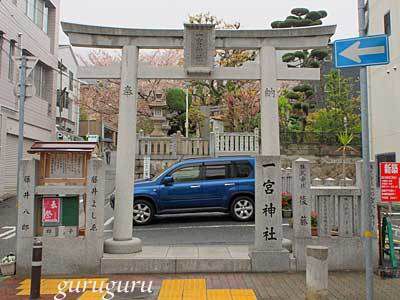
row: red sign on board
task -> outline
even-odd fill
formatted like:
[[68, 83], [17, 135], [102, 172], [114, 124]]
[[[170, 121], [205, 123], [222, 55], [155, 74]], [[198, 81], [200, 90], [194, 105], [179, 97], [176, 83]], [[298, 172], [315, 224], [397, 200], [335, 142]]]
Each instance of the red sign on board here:
[[381, 177], [380, 181], [381, 191], [381, 202], [400, 202], [400, 163], [385, 162], [380, 164], [380, 171]]
[[60, 223], [61, 221], [61, 199], [59, 198], [43, 198], [42, 203], [42, 222], [43, 224], [50, 223]]

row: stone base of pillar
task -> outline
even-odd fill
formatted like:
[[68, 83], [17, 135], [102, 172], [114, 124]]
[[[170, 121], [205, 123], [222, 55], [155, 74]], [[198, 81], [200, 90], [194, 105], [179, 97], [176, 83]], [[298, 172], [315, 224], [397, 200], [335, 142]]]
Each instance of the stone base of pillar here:
[[283, 250], [270, 251], [250, 250], [249, 255], [251, 259], [252, 271], [255, 272], [285, 272], [290, 271], [290, 264], [289, 251], [285, 249], [281, 249]]
[[142, 251], [142, 242], [140, 239], [136, 238], [132, 238], [131, 240], [121, 241], [113, 240], [115, 239], [111, 238], [104, 241], [104, 252], [110, 254], [130, 254], [140, 252]]
[[306, 246], [306, 260], [307, 264], [306, 269], [306, 300], [322, 300], [329, 299], [328, 294], [328, 247], [318, 246]]

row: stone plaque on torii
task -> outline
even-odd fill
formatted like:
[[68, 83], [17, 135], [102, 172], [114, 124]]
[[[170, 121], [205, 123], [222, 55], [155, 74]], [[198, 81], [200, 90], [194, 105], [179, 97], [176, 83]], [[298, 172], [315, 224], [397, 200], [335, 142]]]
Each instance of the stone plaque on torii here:
[[[215, 30], [211, 25], [185, 25], [185, 30], [131, 29], [109, 28], [66, 23], [62, 23], [64, 32], [69, 36], [72, 46], [123, 49], [122, 64], [103, 67], [91, 67], [81, 68], [78, 73], [79, 79], [121, 79], [121, 94], [119, 118], [119, 134], [125, 138], [120, 139], [117, 156], [116, 201], [113, 239], [105, 242], [105, 251], [111, 253], [131, 253], [141, 251], [141, 241], [133, 237], [132, 224], [132, 192], [135, 157], [136, 135], [130, 133], [136, 131], [136, 113], [137, 79], [191, 80], [261, 80], [261, 156], [257, 158], [256, 183], [257, 188], [256, 203], [256, 242], [250, 254], [255, 271], [282, 270], [289, 268], [288, 252], [283, 250], [282, 243], [280, 192], [281, 191], [280, 168], [279, 116], [278, 109], [278, 80], [320, 80], [320, 69], [288, 68], [285, 64], [278, 62], [277, 51], [321, 48], [327, 46], [331, 37], [335, 32], [337, 26], [318, 26], [299, 28], [263, 30]], [[139, 49], [185, 49], [185, 66], [154, 66], [137, 62]], [[241, 68], [214, 66], [215, 49], [259, 50], [259, 63], [255, 62], [246, 63]], [[271, 188], [273, 193], [269, 194]]]
[[185, 44], [184, 49], [184, 67], [187, 75], [210, 75], [214, 67], [215, 45], [215, 25], [203, 24], [184, 24], [185, 29], [184, 34], [184, 40]]

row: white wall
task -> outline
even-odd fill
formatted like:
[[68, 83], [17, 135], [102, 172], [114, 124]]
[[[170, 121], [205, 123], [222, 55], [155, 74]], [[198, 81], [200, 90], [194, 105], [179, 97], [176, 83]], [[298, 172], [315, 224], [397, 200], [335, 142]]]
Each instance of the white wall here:
[[400, 0], [370, 0], [370, 16], [369, 35], [384, 34], [384, 16], [390, 9], [391, 15], [391, 23], [392, 33], [390, 37], [390, 52], [391, 62], [389, 65], [369, 67], [370, 118], [371, 146], [371, 157], [374, 158], [376, 154], [391, 152], [395, 152], [398, 162], [400, 158], [400, 28]]

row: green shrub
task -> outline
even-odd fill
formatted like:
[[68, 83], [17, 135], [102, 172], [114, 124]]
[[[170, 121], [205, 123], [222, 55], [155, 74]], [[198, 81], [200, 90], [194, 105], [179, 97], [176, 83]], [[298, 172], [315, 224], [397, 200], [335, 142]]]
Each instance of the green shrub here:
[[306, 8], [295, 8], [291, 10], [291, 13], [294, 15], [299, 17], [307, 15], [309, 12], [310, 11]]

